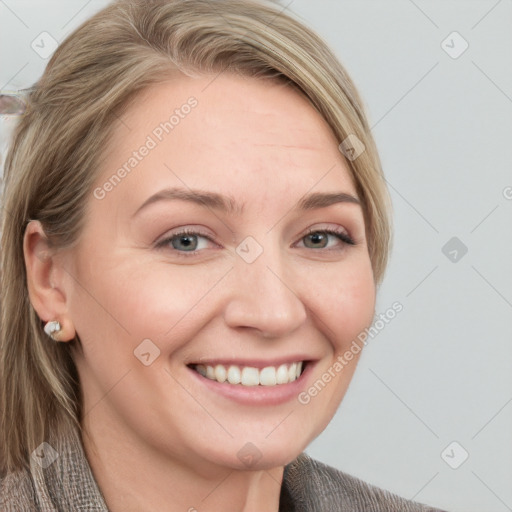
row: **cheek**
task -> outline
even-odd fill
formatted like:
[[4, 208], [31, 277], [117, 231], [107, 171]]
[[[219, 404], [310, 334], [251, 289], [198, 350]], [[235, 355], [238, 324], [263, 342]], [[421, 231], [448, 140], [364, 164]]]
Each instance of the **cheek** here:
[[[299, 410], [303, 412], [302, 429], [313, 431], [312, 440], [321, 433], [331, 420], [346, 392], [355, 370], [362, 350], [362, 344], [358, 343], [357, 351], [352, 344], [373, 320], [375, 305], [375, 287], [370, 260], [364, 256], [332, 266], [327, 265], [318, 268], [314, 277], [315, 282], [324, 284], [317, 287], [315, 293], [309, 291], [309, 306], [315, 326], [325, 339], [325, 356], [320, 360], [307, 389], [298, 396]], [[312, 273], [307, 281], [311, 283]], [[344, 358], [348, 351], [348, 358]]]
[[326, 283], [315, 295], [314, 313], [325, 326], [324, 331], [336, 352], [344, 351], [349, 344], [372, 322], [375, 308], [376, 292], [370, 260], [361, 259], [351, 265], [338, 265], [338, 272], [324, 271], [325, 275], [318, 282]]
[[[118, 349], [121, 343], [132, 350], [144, 339], [149, 338], [158, 344], [160, 340], [167, 344], [169, 339], [182, 338], [185, 330], [191, 334], [193, 330], [200, 327], [200, 318], [213, 305], [217, 288], [222, 286], [222, 278], [232, 268], [228, 261], [211, 267], [190, 265], [170, 265], [158, 260], [142, 261], [132, 254], [113, 259], [103, 265], [98, 261], [94, 268], [84, 267], [80, 275], [81, 282], [88, 284], [87, 289], [79, 286], [74, 302], [74, 309], [81, 328], [90, 334], [88, 338], [97, 338], [110, 347]], [[103, 333], [94, 337], [94, 331]]]
[[[111, 388], [116, 387], [115, 399], [120, 407], [126, 406], [126, 415], [137, 396], [154, 396], [154, 389], [164, 387], [179, 395], [179, 388], [172, 387], [169, 375], [161, 370], [167, 365], [169, 355], [185, 346], [205, 324], [214, 309], [216, 286], [222, 286], [222, 278], [230, 268], [229, 264], [218, 265], [209, 269], [198, 266], [173, 266], [157, 261], [141, 261], [135, 255], [108, 260], [97, 259], [94, 266], [80, 266], [77, 277], [85, 286], [76, 286], [72, 302], [72, 314], [76, 330], [82, 343], [83, 355], [78, 354], [75, 359], [80, 371], [82, 384], [87, 391], [88, 406], [100, 400]], [[149, 348], [151, 358], [157, 358], [146, 367], [136, 356], [142, 353], [140, 347]], [[161, 352], [156, 351], [152, 344], [141, 345], [148, 338]], [[122, 379], [123, 385], [116, 386]], [[160, 404], [155, 404], [155, 411]]]
[[[179, 333], [188, 328], [196, 326], [200, 328], [201, 316], [208, 316], [210, 310], [214, 309], [217, 294], [222, 287], [222, 280], [224, 275], [229, 272], [231, 265], [222, 263], [210, 267], [204, 266], [168, 265], [158, 262], [148, 266], [144, 270], [132, 269], [130, 283], [126, 283], [113, 292], [113, 298], [119, 295], [125, 297], [122, 315], [131, 331], [141, 336], [147, 336], [151, 334], [166, 341], [173, 331]], [[121, 274], [127, 274], [125, 269]]]

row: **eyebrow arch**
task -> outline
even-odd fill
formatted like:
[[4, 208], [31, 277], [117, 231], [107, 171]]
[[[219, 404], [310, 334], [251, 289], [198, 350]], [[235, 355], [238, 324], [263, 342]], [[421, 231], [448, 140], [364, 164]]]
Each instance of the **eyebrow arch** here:
[[[162, 201], [183, 200], [213, 209], [226, 213], [237, 214], [241, 214], [244, 209], [244, 204], [237, 203], [234, 198], [213, 192], [198, 190], [186, 190], [179, 188], [168, 188], [160, 191], [152, 195], [139, 207], [132, 217], [136, 216], [139, 212], [152, 204]], [[360, 199], [350, 194], [342, 192], [336, 193], [313, 193], [303, 197], [298, 203], [294, 210], [309, 210], [327, 207], [337, 203], [350, 203], [361, 205]]]
[[182, 200], [197, 204], [208, 208], [218, 210], [222, 212], [236, 214], [241, 214], [243, 210], [243, 205], [238, 204], [232, 197], [225, 196], [217, 193], [200, 190], [187, 190], [179, 188], [168, 188], [159, 191], [148, 198], [137, 210], [133, 215], [133, 217], [146, 207], [154, 203], [162, 201]]
[[350, 194], [342, 192], [336, 193], [313, 193], [303, 197], [299, 202], [295, 210], [308, 210], [327, 207], [337, 203], [353, 203], [361, 206], [360, 200], [356, 197]]

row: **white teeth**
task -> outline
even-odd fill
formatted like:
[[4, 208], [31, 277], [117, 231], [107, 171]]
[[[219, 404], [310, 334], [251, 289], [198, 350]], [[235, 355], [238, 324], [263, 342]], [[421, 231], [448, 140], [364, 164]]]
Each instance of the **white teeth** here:
[[225, 382], [225, 381], [227, 377], [227, 373], [225, 367], [221, 365], [216, 365], [215, 370], [215, 379], [219, 382]]
[[257, 368], [249, 367], [244, 367], [241, 374], [241, 381], [242, 385], [247, 386], [254, 386], [259, 385], [259, 373]]
[[290, 381], [297, 377], [296, 376], [297, 365], [296, 363], [292, 363], [289, 368], [288, 371], [288, 377]]
[[220, 383], [239, 384], [246, 386], [272, 386], [289, 383], [295, 381], [301, 374], [303, 362], [295, 362], [288, 365], [284, 363], [278, 367], [269, 366], [262, 369], [251, 367], [240, 367], [232, 365], [227, 368], [223, 365], [219, 364], [212, 366], [199, 364], [194, 366], [194, 369], [203, 376], [211, 380], [215, 380]]
[[285, 364], [281, 364], [277, 370], [276, 374], [276, 378], [277, 384], [281, 384], [289, 382], [288, 372], [288, 368]]
[[266, 367], [261, 370], [261, 371], [259, 375], [259, 380], [261, 385], [268, 386], [272, 386], [276, 385], [277, 382], [276, 377], [276, 369], [273, 367]]
[[236, 366], [230, 366], [228, 370], [228, 382], [231, 384], [239, 384], [241, 381], [241, 374], [240, 369]]

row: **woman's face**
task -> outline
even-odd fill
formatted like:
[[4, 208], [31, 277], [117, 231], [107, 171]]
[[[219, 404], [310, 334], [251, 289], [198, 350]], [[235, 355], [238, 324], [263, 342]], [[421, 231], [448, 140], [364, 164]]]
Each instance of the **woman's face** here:
[[[239, 469], [278, 466], [293, 460], [325, 427], [337, 409], [352, 376], [359, 355], [337, 372], [332, 367], [373, 319], [375, 300], [375, 285], [366, 243], [363, 213], [337, 141], [322, 118], [304, 98], [288, 86], [226, 74], [198, 78], [179, 77], [152, 87], [139, 95], [118, 121], [101, 163], [101, 175], [89, 200], [85, 227], [78, 245], [66, 253], [68, 309], [84, 350], [75, 354], [84, 396], [84, 426], [101, 425], [102, 436], [114, 436], [198, 469], [221, 465]], [[295, 381], [295, 363], [303, 363], [303, 374]], [[242, 383], [216, 382], [216, 378], [242, 379]], [[317, 381], [317, 392], [307, 392]]]

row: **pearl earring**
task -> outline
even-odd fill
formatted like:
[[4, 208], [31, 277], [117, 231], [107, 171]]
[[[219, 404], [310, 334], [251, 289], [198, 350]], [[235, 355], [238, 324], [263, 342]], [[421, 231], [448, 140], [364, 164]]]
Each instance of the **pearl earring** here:
[[61, 326], [59, 322], [57, 321], [50, 321], [45, 324], [44, 328], [44, 332], [54, 340], [57, 341], [55, 337], [54, 338], [54, 334], [59, 332], [61, 330]]

